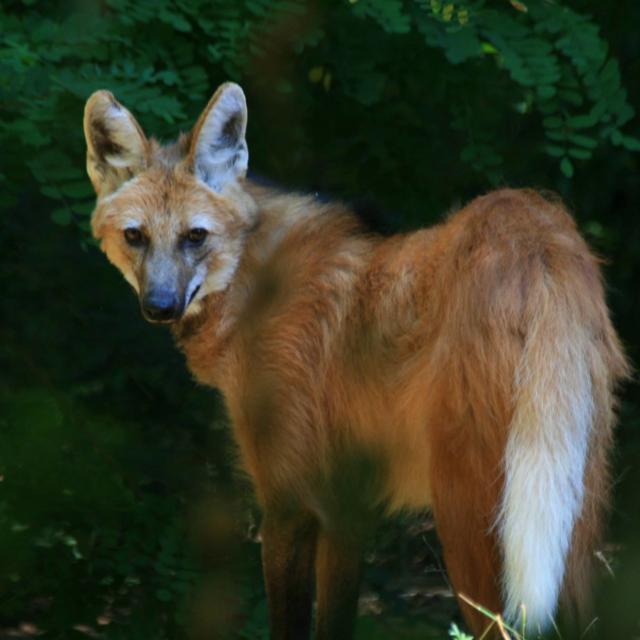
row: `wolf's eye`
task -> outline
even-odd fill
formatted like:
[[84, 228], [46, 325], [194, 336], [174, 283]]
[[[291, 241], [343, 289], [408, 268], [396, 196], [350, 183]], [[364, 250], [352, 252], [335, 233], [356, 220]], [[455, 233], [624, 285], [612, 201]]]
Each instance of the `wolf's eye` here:
[[129, 245], [134, 247], [138, 247], [142, 246], [145, 242], [145, 238], [141, 230], [135, 227], [131, 227], [124, 230], [124, 236], [126, 241]]
[[186, 240], [192, 245], [199, 245], [203, 243], [208, 234], [207, 230], [203, 228], [197, 227], [189, 230], [186, 236]]

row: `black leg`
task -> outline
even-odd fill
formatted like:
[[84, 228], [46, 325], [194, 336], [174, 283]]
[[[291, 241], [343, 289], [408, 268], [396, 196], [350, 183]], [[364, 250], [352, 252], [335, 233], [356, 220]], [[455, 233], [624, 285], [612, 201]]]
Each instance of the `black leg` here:
[[282, 516], [267, 513], [262, 523], [262, 560], [269, 607], [270, 629], [271, 640], [308, 640], [310, 630], [313, 572], [317, 535], [317, 525], [315, 520], [307, 516]]
[[352, 636], [357, 610], [362, 563], [363, 537], [359, 534], [334, 531], [319, 533], [316, 558], [316, 585], [317, 605], [316, 640], [349, 640]]

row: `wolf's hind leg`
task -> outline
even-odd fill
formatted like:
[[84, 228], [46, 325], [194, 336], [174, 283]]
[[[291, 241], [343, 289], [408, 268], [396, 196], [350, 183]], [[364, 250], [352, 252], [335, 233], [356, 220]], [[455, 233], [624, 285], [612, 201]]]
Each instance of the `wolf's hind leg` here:
[[[461, 594], [495, 613], [502, 613], [500, 586], [501, 559], [494, 524], [496, 509], [502, 486], [500, 474], [501, 463], [499, 450], [484, 443], [479, 439], [474, 442], [470, 432], [461, 427], [456, 437], [454, 431], [441, 434], [443, 438], [433, 438], [431, 478], [433, 509], [437, 532], [443, 547], [444, 558], [448, 576], [465, 618], [475, 636], [479, 638], [492, 623], [490, 619], [461, 600]], [[484, 638], [492, 638], [496, 635], [490, 632]]]

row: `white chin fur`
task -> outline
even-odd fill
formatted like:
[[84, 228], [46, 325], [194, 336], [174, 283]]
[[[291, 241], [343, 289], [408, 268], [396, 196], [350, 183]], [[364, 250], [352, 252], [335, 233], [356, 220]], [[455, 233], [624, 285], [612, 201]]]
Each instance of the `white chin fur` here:
[[[200, 300], [203, 296], [202, 289], [202, 285], [206, 276], [206, 265], [203, 264], [198, 266], [186, 290], [185, 297], [185, 305], [186, 307], [184, 316], [190, 315], [200, 310], [201, 305]], [[196, 295], [193, 293], [197, 291]]]
[[202, 308], [202, 300], [194, 299], [187, 307], [183, 315], [183, 318], [191, 316], [197, 314]]
[[214, 272], [206, 274], [206, 265], [200, 265], [197, 269], [187, 289], [187, 293], [185, 298], [187, 302], [199, 285], [200, 287], [193, 299], [187, 306], [184, 315], [184, 317], [198, 313], [202, 307], [202, 299], [208, 294], [222, 291], [227, 288], [234, 274], [238, 264], [238, 257], [234, 257], [228, 256], [225, 263]]

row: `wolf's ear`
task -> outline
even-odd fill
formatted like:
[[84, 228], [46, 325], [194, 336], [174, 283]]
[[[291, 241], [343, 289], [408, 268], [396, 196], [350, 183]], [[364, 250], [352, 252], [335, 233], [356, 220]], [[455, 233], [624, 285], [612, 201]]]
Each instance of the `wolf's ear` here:
[[87, 146], [87, 171], [95, 190], [99, 194], [111, 193], [125, 181], [144, 169], [147, 162], [148, 142], [140, 126], [130, 112], [119, 103], [110, 92], [102, 90], [92, 94], [86, 104], [84, 114], [84, 130]]
[[244, 94], [239, 85], [232, 83], [225, 83], [218, 88], [198, 120], [193, 130], [189, 157], [196, 176], [209, 185], [213, 190], [220, 192], [228, 184], [245, 175], [248, 164], [248, 151], [245, 138], [247, 122], [247, 108]]

